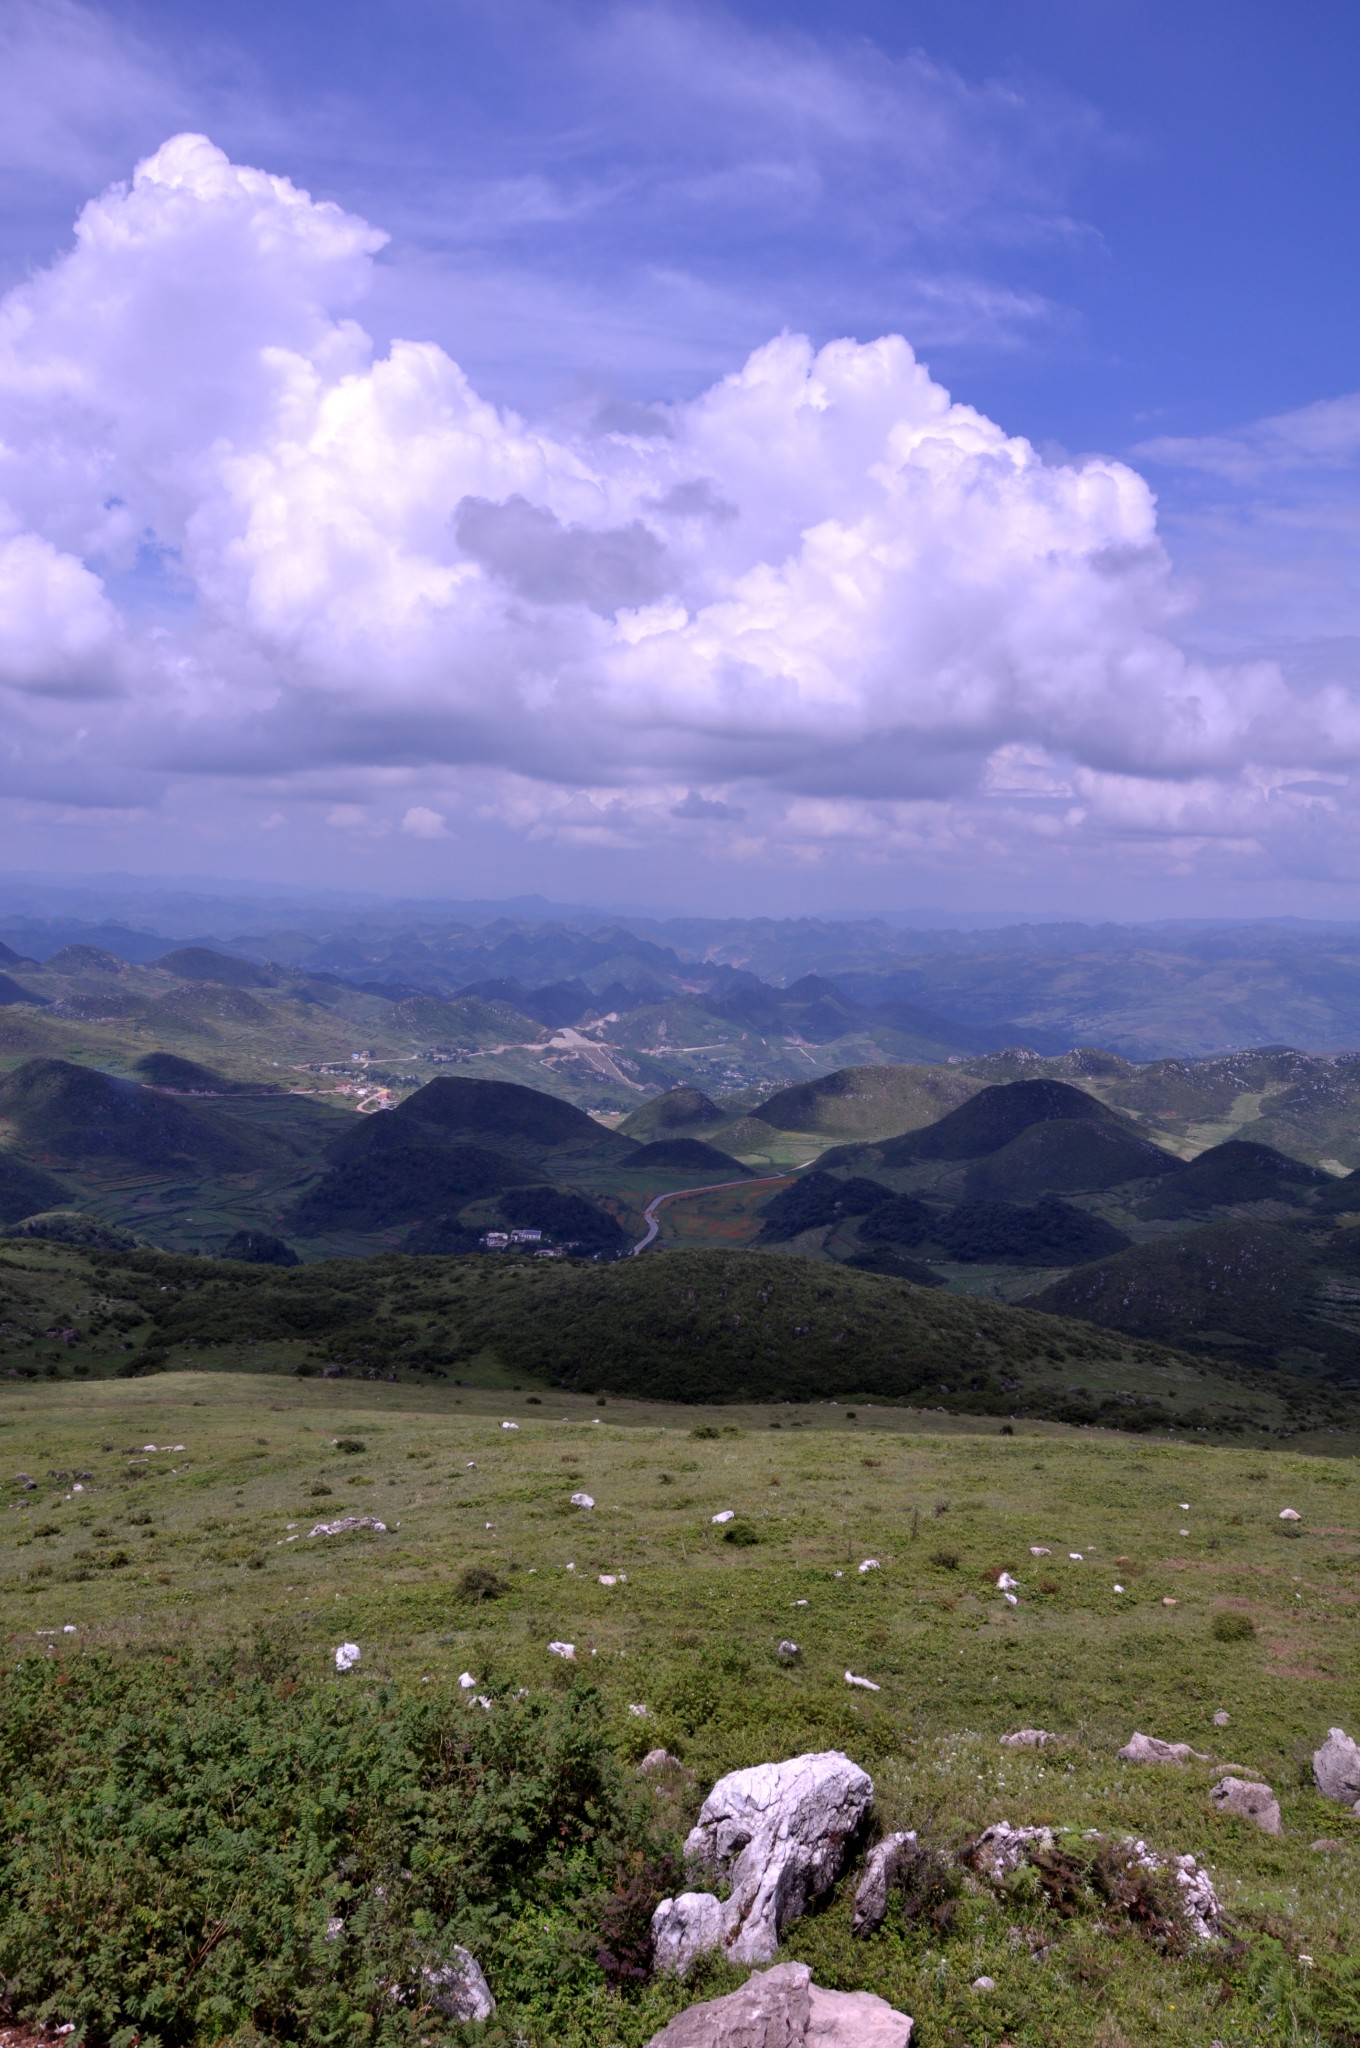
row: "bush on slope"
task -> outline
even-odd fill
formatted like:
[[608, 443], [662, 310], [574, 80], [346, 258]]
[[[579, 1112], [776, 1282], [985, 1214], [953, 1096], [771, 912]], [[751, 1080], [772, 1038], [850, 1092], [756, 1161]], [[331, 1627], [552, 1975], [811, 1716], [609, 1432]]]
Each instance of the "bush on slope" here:
[[840, 1179], [828, 1173], [813, 1170], [779, 1192], [761, 1207], [762, 1227], [757, 1242], [767, 1244], [787, 1242], [802, 1232], [871, 1212], [891, 1200], [890, 1191], [881, 1183], [865, 1178]]

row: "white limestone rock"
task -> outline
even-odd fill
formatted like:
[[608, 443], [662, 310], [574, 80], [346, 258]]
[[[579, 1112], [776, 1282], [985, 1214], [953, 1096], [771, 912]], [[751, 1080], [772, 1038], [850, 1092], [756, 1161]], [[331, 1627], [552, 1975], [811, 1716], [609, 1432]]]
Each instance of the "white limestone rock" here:
[[916, 1831], [899, 1831], [884, 1837], [869, 1853], [856, 1895], [851, 1931], [856, 1938], [866, 1938], [878, 1930], [886, 1917], [889, 1895], [906, 1856], [917, 1845]]
[[422, 1972], [426, 2002], [444, 2017], [460, 2023], [481, 2022], [492, 2018], [496, 2007], [484, 1975], [475, 1958], [463, 1947], [454, 1945], [449, 1962], [439, 1967], [425, 1967]]
[[1045, 1747], [1059, 1739], [1054, 1733], [1042, 1729], [1024, 1728], [1006, 1734], [999, 1738], [1001, 1745], [1018, 1748], [1040, 1748]]
[[1049, 1827], [1013, 1827], [1004, 1820], [986, 1828], [964, 1853], [963, 1859], [995, 1883], [1001, 1883], [1036, 1851], [1047, 1851], [1053, 1847], [1054, 1835]]
[[1269, 1784], [1245, 1780], [1228, 1774], [1210, 1789], [1210, 1797], [1219, 1812], [1230, 1816], [1251, 1820], [1266, 1833], [1278, 1836], [1283, 1832], [1279, 1804]]
[[652, 1921], [658, 1967], [683, 1970], [697, 1954], [720, 1946], [734, 1963], [765, 1963], [774, 1959], [782, 1930], [833, 1884], [873, 1802], [873, 1780], [841, 1752], [815, 1753], [728, 1774], [713, 1787], [685, 1844], [686, 1863], [730, 1883], [730, 1895], [724, 1904], [708, 1894], [692, 1893], [661, 1902]]
[[1209, 1875], [1192, 1855], [1162, 1855], [1148, 1848], [1142, 1840], [1125, 1837], [1123, 1843], [1139, 1867], [1154, 1871], [1169, 1870], [1179, 1890], [1183, 1909], [1192, 1934], [1202, 1943], [1216, 1938], [1222, 1923], [1222, 1909]]
[[1322, 1796], [1360, 1811], [1360, 1746], [1339, 1727], [1332, 1727], [1324, 1744], [1314, 1753], [1313, 1766], [1315, 1783]]
[[1194, 1750], [1187, 1743], [1172, 1743], [1135, 1731], [1129, 1742], [1116, 1753], [1120, 1760], [1149, 1764], [1183, 1764], [1192, 1759], [1203, 1761], [1209, 1760], [1205, 1754]]
[[653, 1965], [656, 1972], [684, 1976], [699, 1956], [723, 1947], [728, 1925], [727, 1910], [714, 1894], [706, 1892], [686, 1892], [660, 1902], [652, 1917]]
[[874, 1994], [837, 1992], [813, 1985], [809, 1986], [809, 2020], [804, 2040], [807, 2048], [910, 2048], [914, 2021]]
[[827, 1991], [813, 1984], [807, 1965], [793, 1963], [754, 1973], [737, 1992], [690, 2007], [653, 2037], [647, 2048], [910, 2048], [913, 2022], [873, 1994]]

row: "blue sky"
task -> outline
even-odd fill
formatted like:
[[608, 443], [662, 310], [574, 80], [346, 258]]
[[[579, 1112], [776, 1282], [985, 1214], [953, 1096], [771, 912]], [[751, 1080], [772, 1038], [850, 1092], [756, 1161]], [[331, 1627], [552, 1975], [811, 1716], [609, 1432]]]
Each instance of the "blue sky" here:
[[[270, 873], [484, 892], [495, 887], [745, 908], [1017, 904], [1103, 912], [1359, 910], [1356, 292], [1360, 14], [1326, 0], [1287, 10], [1255, 0], [976, 0], [976, 4], [662, 5], [110, 5], [0, 3], [0, 254], [15, 462], [0, 466], [0, 542], [10, 537], [13, 714], [0, 787], [20, 865]], [[153, 157], [184, 132], [306, 194], [270, 224], [214, 160]], [[75, 216], [147, 157], [162, 165], [73, 252]], [[808, 337], [809, 356], [769, 361], [732, 404], [705, 398], [782, 333]], [[925, 392], [901, 359], [819, 358], [824, 345], [901, 335], [931, 379]], [[949, 485], [918, 436], [948, 396]], [[279, 381], [282, 356], [308, 366], [308, 427]], [[89, 331], [112, 301], [128, 308], [120, 355]], [[294, 279], [269, 253], [281, 220], [302, 235]], [[453, 364], [482, 410], [449, 427]], [[913, 420], [889, 515], [876, 493]], [[458, 481], [414, 501], [423, 464]], [[974, 408], [997, 438], [981, 447], [958, 407]], [[385, 526], [371, 508], [406, 492]]]

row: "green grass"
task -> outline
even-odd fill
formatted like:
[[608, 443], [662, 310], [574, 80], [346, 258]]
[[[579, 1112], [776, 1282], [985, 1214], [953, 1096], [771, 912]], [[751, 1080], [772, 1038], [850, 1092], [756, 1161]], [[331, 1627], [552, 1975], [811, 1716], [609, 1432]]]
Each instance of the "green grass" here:
[[[875, 1409], [770, 1410], [594, 1404], [525, 1387], [438, 1389], [174, 1373], [150, 1379], [0, 1388], [0, 1469], [39, 1480], [33, 1492], [9, 1483], [0, 1534], [0, 1604], [10, 1697], [42, 1660], [82, 1687], [95, 1657], [130, 1684], [166, 1671], [166, 1714], [204, 1658], [237, 1656], [242, 1714], [263, 1715], [262, 1753], [361, 1697], [381, 1720], [425, 1699], [475, 1733], [482, 1711], [460, 1703], [463, 1670], [491, 1697], [554, 1700], [571, 1675], [546, 1644], [574, 1641], [578, 1679], [599, 1697], [597, 1741], [625, 1765], [662, 1743], [696, 1774], [696, 1791], [661, 1829], [681, 1830], [719, 1772], [809, 1748], [842, 1747], [874, 1774], [883, 1826], [913, 1826], [946, 1847], [995, 1818], [1129, 1832], [1206, 1861], [1245, 1945], [1168, 1963], [1131, 1936], [1053, 1920], [1033, 1898], [970, 1895], [947, 1939], [896, 1922], [865, 1946], [849, 1941], [850, 1884], [787, 1939], [826, 1984], [874, 1989], [917, 2016], [925, 2044], [1182, 2043], [1346, 2042], [1309, 2019], [1309, 2000], [1352, 1946], [1360, 1825], [1312, 1791], [1305, 1761], [1330, 1724], [1353, 1725], [1360, 1668], [1360, 1474], [1352, 1461], [1125, 1441], [1019, 1423], [1013, 1436]], [[617, 1998], [572, 1947], [565, 2005], [545, 1956], [543, 1901], [525, 1881], [489, 1907], [458, 1905], [501, 2000], [507, 2044], [517, 2030], [536, 2048], [637, 2048], [683, 1998], [673, 1987]], [[1206, 1791], [1226, 1764], [1267, 1776], [1280, 1797], [1287, 1832], [1278, 1842], [1213, 1812]], [[1215, 1764], [1162, 1771], [1119, 1764], [1113, 1754], [1135, 1726], [1213, 1753]], [[256, 1696], [250, 1644], [284, 1644], [298, 1719]], [[546, 1919], [558, 1946], [580, 1937], [590, 1886], [567, 1887]], [[1000, 1748], [999, 1735], [1020, 1724], [1055, 1729], [1064, 1746], [1028, 1756]], [[374, 1514], [389, 1533], [309, 1538], [316, 1519]], [[729, 1506], [760, 1541], [732, 1546], [709, 1518]], [[359, 1671], [337, 1678], [331, 1652], [345, 1639], [362, 1646]], [[1246, 1615], [1256, 1634], [1225, 1643], [1214, 1632], [1220, 1615]], [[468, 1572], [490, 1571], [505, 1591], [487, 1599], [460, 1590]], [[1021, 1580], [1021, 1606], [1007, 1608], [992, 1582], [1003, 1567]], [[190, 2040], [255, 2040], [206, 2022]], [[1030, 1959], [1026, 1929], [1055, 1943], [1042, 1964]], [[966, 1988], [982, 1972], [998, 1981], [984, 2006]], [[71, 1852], [95, 1869], [105, 1852], [91, 1837]], [[877, 1681], [878, 1695], [845, 1686], [847, 1668]], [[786, 1668], [775, 1645], [791, 1634], [803, 1654]], [[1328, 1857], [1307, 1847], [1324, 1833], [1348, 1844]], [[1277, 1514], [1287, 1504], [1304, 1517], [1291, 1540]], [[581, 1488], [598, 1502], [590, 1513], [569, 1506]]]

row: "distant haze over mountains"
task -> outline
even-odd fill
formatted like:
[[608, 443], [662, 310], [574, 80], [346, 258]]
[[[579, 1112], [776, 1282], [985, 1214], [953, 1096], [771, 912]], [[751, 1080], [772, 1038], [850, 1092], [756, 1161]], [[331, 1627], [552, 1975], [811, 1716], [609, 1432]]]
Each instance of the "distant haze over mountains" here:
[[[208, 954], [290, 974], [334, 976], [396, 1002], [469, 997], [505, 1006], [549, 1033], [589, 1026], [632, 1056], [714, 1051], [738, 1034], [810, 1047], [844, 1040], [833, 1059], [809, 1055], [808, 1070], [886, 1060], [942, 1060], [1020, 1044], [1053, 1056], [1085, 1043], [1138, 1059], [1197, 1057], [1271, 1044], [1330, 1054], [1360, 1046], [1360, 926], [1273, 919], [1249, 923], [1182, 919], [1141, 925], [1044, 919], [934, 922], [942, 913], [919, 912], [920, 925], [882, 919], [656, 917], [515, 897], [502, 902], [416, 902], [198, 886], [161, 892], [131, 877], [103, 883], [0, 880], [0, 940], [15, 957], [41, 963], [76, 945], [138, 965]], [[680, 1070], [703, 1085], [740, 1086], [745, 1069], [739, 1059], [714, 1072]], [[421, 1037], [439, 1042], [438, 1020], [414, 1013], [407, 1021]], [[192, 978], [240, 981], [208, 961]], [[762, 1070], [748, 1080], [795, 1079], [795, 1067]], [[22, 988], [14, 963], [0, 955], [0, 969]]]

